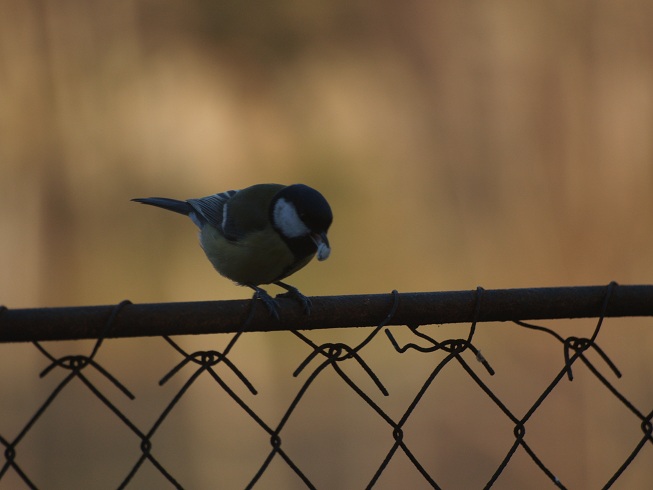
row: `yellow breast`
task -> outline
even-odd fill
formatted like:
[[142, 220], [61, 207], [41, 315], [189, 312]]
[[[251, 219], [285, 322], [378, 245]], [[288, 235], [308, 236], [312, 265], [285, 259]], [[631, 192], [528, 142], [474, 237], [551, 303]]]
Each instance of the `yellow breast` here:
[[200, 243], [207, 257], [218, 272], [222, 275], [242, 285], [254, 285], [267, 284], [279, 280], [303, 267], [311, 260], [312, 255], [299, 263], [295, 263], [295, 257], [278, 234], [269, 229], [252, 233], [237, 242], [228, 241], [212, 226], [206, 224], [200, 233]]

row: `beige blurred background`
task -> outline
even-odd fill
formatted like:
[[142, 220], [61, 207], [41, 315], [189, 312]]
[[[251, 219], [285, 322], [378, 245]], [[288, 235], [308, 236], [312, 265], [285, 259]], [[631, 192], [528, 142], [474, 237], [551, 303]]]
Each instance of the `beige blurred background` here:
[[[424, 291], [619, 283], [650, 283], [653, 270], [653, 4], [647, 1], [345, 2], [244, 2], [115, 0], [0, 1], [0, 303], [12, 308], [141, 302], [193, 301], [249, 297], [249, 292], [216, 275], [201, 252], [192, 223], [177, 215], [129, 203], [134, 196], [198, 197], [259, 182], [305, 183], [320, 189], [333, 206], [332, 257], [294, 275], [292, 283], [309, 295]], [[138, 457], [138, 441], [77, 382], [18, 449], [19, 461], [38, 484], [55, 488], [115, 488]], [[187, 488], [242, 488], [264, 459], [269, 441], [207, 378], [182, 403], [153, 449]], [[416, 413], [411, 446], [443, 488], [481, 488], [511, 446], [512, 426], [453, 365], [421, 414]], [[318, 488], [359, 488], [365, 485], [392, 444], [390, 430], [331, 373], [310, 391], [312, 397], [282, 437]], [[551, 416], [531, 425], [535, 445], [572, 489], [602, 486], [638, 441], [638, 421], [619, 405], [590, 377], [580, 375], [551, 401]], [[518, 416], [524, 413], [561, 366], [562, 350], [544, 337], [501, 324], [479, 332], [478, 344], [498, 372], [494, 385]], [[155, 384], [180, 358], [159, 339], [108, 342], [98, 360], [138, 395], [123, 408], [148, 429], [175, 391]], [[245, 338], [234, 352], [235, 361], [269, 397], [249, 400], [270, 412], [267, 421], [274, 426], [303, 380], [283, 384], [307, 352], [290, 334]], [[47, 362], [32, 346], [1, 346], [4, 417], [0, 435], [11, 440], [56, 383], [36, 378]], [[614, 321], [602, 339], [626, 377], [619, 386], [646, 413], [653, 402], [650, 321]], [[387, 409], [399, 417], [439, 356], [401, 356], [389, 350], [384, 336], [370, 346], [366, 359], [388, 386], [407, 395]], [[548, 488], [547, 481], [521, 451], [496, 488]], [[427, 487], [403, 455], [398, 455], [377, 488]], [[649, 451], [625, 473], [620, 488], [642, 488], [652, 483]], [[278, 458], [259, 488], [303, 488]], [[163, 480], [148, 464], [131, 488], [166, 488]], [[188, 349], [220, 349], [228, 338], [180, 339]], [[362, 425], [373, 418], [364, 438], [333, 427], [336, 421]], [[224, 442], [235, 419], [254, 440]], [[59, 355], [90, 350], [87, 343], [49, 344]], [[588, 334], [592, 321], [563, 324], [562, 335]], [[466, 335], [461, 326], [431, 330], [439, 339]], [[0, 488], [24, 488], [11, 475], [0, 481]], [[99, 419], [83, 418], [91, 429], [80, 430], [79, 413], [97, 413]], [[88, 436], [89, 431], [106, 432], [104, 446]], [[477, 405], [487, 403], [493, 418], [485, 420]], [[335, 334], [321, 333], [317, 341], [332, 341]], [[349, 342], [361, 332], [337, 334]], [[375, 387], [361, 374], [360, 381], [371, 392]], [[122, 396], [104, 383], [112, 398]], [[162, 447], [173, 440], [179, 449]], [[364, 447], [372, 439], [374, 454]]]

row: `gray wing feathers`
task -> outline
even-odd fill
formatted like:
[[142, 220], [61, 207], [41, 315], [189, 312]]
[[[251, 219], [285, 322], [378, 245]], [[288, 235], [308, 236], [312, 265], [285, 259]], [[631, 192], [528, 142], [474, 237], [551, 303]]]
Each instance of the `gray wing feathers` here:
[[232, 190], [228, 191], [201, 198], [197, 199], [189, 199], [187, 202], [199, 216], [197, 217], [202, 219], [224, 233], [224, 208], [227, 203], [238, 191]]
[[230, 219], [225, 215], [228, 208], [227, 203], [240, 191], [232, 190], [205, 197], [183, 201], [173, 199], [157, 197], [131, 199], [133, 201], [158, 207], [189, 216], [194, 223], [201, 229], [204, 224], [208, 223], [221, 232], [227, 239], [236, 240], [240, 237], [237, 232], [234, 225]]

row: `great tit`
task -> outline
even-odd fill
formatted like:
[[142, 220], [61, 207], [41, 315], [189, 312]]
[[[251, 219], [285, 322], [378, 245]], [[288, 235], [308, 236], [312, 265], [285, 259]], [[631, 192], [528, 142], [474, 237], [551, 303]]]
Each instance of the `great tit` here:
[[294, 287], [280, 281], [307, 265], [316, 254], [319, 261], [327, 259], [331, 252], [327, 232], [332, 222], [332, 211], [326, 199], [317, 190], [302, 184], [286, 185], [274, 184], [257, 184], [241, 190], [232, 190], [201, 198], [183, 201], [157, 197], [131, 199], [133, 201], [159, 207], [188, 216], [199, 229], [200, 243], [208, 259], [219, 273], [240, 285], [252, 288], [256, 296], [262, 300], [272, 315], [278, 318], [278, 304], [260, 285], [273, 283], [285, 289], [285, 295], [295, 298], [302, 304], [306, 313], [310, 314], [311, 301]]

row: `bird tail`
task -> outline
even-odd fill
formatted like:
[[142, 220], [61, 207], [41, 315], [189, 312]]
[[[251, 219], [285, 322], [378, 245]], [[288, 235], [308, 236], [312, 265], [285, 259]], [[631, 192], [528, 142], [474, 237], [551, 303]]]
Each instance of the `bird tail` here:
[[132, 199], [132, 201], [154, 206], [185, 215], [189, 215], [193, 210], [192, 206], [187, 202], [173, 199], [157, 197], [153, 197], [149, 198], [138, 198]]

